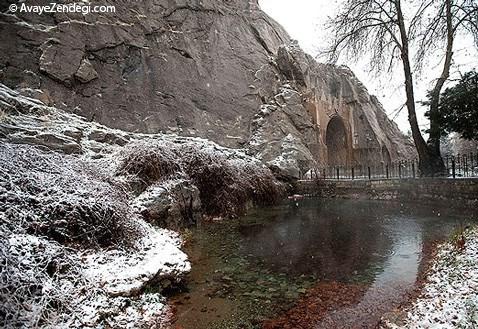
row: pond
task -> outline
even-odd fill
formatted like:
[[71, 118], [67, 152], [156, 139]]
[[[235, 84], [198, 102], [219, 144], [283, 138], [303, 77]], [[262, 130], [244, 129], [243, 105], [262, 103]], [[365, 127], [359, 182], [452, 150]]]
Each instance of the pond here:
[[429, 207], [379, 201], [322, 200], [312, 198], [294, 202], [287, 202], [274, 207], [254, 210], [240, 219], [221, 222], [205, 223], [193, 230], [187, 251], [192, 262], [192, 268], [186, 289], [170, 298], [175, 310], [175, 328], [193, 329], [236, 328], [360, 328], [375, 327], [383, 314], [406, 301], [414, 289], [426, 259], [435, 243], [444, 239], [471, 220], [471, 215], [445, 207]]

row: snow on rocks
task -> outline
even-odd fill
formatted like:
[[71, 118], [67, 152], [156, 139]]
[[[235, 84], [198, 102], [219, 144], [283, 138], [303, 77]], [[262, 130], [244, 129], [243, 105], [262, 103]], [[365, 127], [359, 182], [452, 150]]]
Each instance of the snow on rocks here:
[[310, 162], [313, 157], [309, 150], [291, 134], [289, 134], [282, 140], [281, 147], [281, 154], [267, 164], [274, 171], [277, 176], [292, 177], [295, 179], [300, 179], [302, 174], [306, 173], [309, 167]]
[[158, 230], [143, 222], [144, 236], [138, 240], [132, 249], [125, 250], [115, 249], [82, 255], [83, 276], [101, 290], [80, 302], [75, 315], [75, 320], [69, 324], [76, 328], [101, 328], [106, 325], [113, 328], [164, 328], [168, 326], [171, 315], [171, 311], [166, 302], [166, 298], [159, 293], [145, 293], [144, 291], [147, 286], [159, 285], [161, 280], [166, 278], [172, 281], [179, 281], [185, 273], [190, 272], [190, 264], [185, 253], [180, 250], [181, 241], [177, 233], [167, 230]]
[[79, 313], [82, 317], [70, 322], [69, 326], [76, 328], [122, 328], [126, 329], [135, 328], [146, 328], [151, 329], [168, 328], [168, 320], [171, 316], [171, 311], [166, 302], [166, 298], [157, 293], [144, 294], [134, 299], [122, 297], [110, 298], [105, 295], [99, 295], [96, 299], [83, 301]]
[[166, 326], [170, 311], [160, 293], [145, 293], [146, 285], [155, 286], [163, 277], [173, 282], [179, 280], [190, 268], [186, 254], [180, 250], [180, 239], [176, 233], [166, 230], [158, 230], [146, 223], [131, 205], [132, 195], [121, 177], [114, 177], [113, 170], [118, 163], [117, 150], [129, 142], [129, 134], [85, 121], [81, 118], [44, 105], [40, 102], [23, 96], [0, 84], [0, 109], [3, 113], [0, 119], [0, 233], [0, 328], [32, 327], [67, 328], [159, 328]]
[[200, 193], [197, 187], [188, 179], [179, 178], [164, 181], [164, 182], [154, 184], [149, 187], [134, 200], [132, 206], [150, 223], [163, 227], [163, 226], [174, 229], [179, 228], [185, 225], [191, 225], [197, 222], [198, 215], [201, 211]]
[[[278, 199], [283, 192], [281, 184], [276, 180], [271, 171], [258, 160], [238, 150], [227, 149], [211, 142], [197, 138], [186, 138], [175, 136], [160, 136], [156, 138], [145, 139], [131, 143], [122, 150], [117, 157], [121, 159], [116, 171], [117, 175], [123, 176], [141, 192], [148, 192], [137, 201], [145, 201], [153, 197], [152, 192], [157, 196], [161, 187], [167, 187], [167, 181], [174, 183], [179, 179], [184, 179], [191, 182], [199, 192], [201, 208], [205, 216], [235, 217], [243, 213], [247, 208], [248, 204], [269, 204]], [[176, 188], [167, 188], [178, 196], [174, 208], [186, 210], [195, 210], [194, 190], [186, 193], [184, 184], [176, 184]], [[186, 221], [195, 220], [186, 214]]]
[[190, 268], [186, 255], [179, 249], [180, 241], [176, 233], [166, 230], [156, 230], [144, 221], [130, 206], [130, 198], [124, 189], [124, 185], [114, 182], [114, 178], [103, 173], [94, 163], [75, 156], [43, 151], [33, 146], [0, 143], [0, 211], [0, 299], [2, 307], [0, 314], [0, 326], [6, 328], [25, 327], [80, 328], [152, 328], [166, 321], [169, 313], [162, 296], [143, 293], [147, 285], [155, 285], [164, 277], [173, 282], [179, 280]]
[[478, 254], [478, 228], [465, 232], [465, 246], [462, 251], [452, 242], [445, 243], [439, 249], [434, 263], [427, 277], [427, 281], [419, 297], [407, 311], [406, 317], [401, 324], [385, 321], [385, 328], [430, 328], [437, 329], [460, 328], [478, 328], [478, 268], [477, 264]]
[[299, 179], [304, 172], [314, 166], [316, 160], [309, 149], [310, 145], [317, 143], [318, 139], [318, 131], [312, 123], [312, 119], [309, 113], [303, 104], [303, 95], [288, 84], [279, 87], [273, 99], [270, 104], [262, 105], [254, 117], [251, 126], [251, 137], [248, 144], [248, 152], [264, 162], [275, 174], [283, 180], [294, 180]]
[[190, 264], [185, 253], [180, 250], [180, 240], [173, 232], [166, 230], [156, 230], [144, 222], [146, 235], [135, 244], [134, 250], [114, 250], [101, 252], [90, 255], [85, 258], [86, 270], [86, 276], [99, 283], [111, 296], [130, 296], [137, 295], [143, 291], [146, 285], [153, 284], [164, 278], [170, 278], [177, 280], [185, 273], [190, 271]]

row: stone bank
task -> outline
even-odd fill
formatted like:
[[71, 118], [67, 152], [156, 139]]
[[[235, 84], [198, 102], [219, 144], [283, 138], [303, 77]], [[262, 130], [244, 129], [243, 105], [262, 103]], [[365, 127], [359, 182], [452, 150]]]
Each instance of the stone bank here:
[[452, 207], [474, 208], [478, 208], [478, 178], [457, 179], [439, 178], [422, 178], [418, 179], [390, 179], [368, 180], [329, 180], [307, 181], [298, 181], [296, 187], [296, 192], [300, 194], [330, 198], [345, 198], [379, 200], [391, 200], [432, 204], [439, 202], [448, 202]]

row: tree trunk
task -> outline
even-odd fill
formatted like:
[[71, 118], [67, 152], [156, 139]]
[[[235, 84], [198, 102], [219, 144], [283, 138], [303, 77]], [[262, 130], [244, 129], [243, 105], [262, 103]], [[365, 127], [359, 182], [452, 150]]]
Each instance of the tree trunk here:
[[451, 0], [446, 0], [445, 3], [446, 8], [447, 34], [447, 40], [446, 53], [442, 72], [430, 94], [431, 98], [429, 113], [430, 125], [430, 132], [427, 144], [429, 149], [434, 156], [434, 165], [430, 169], [430, 174], [435, 175], [446, 174], [446, 169], [440, 154], [440, 139], [442, 132], [440, 125], [440, 121], [439, 104], [441, 91], [445, 83], [448, 78], [452, 60], [453, 50], [454, 35], [452, 17], [452, 7]]
[[433, 176], [442, 175], [445, 168], [439, 150], [439, 137], [438, 140], [438, 153], [435, 148], [436, 144], [431, 147], [426, 143], [422, 135], [417, 121], [413, 81], [413, 74], [411, 69], [409, 53], [409, 43], [408, 36], [405, 25], [403, 13], [401, 7], [401, 0], [395, 0], [397, 15], [400, 32], [401, 42], [401, 55], [404, 71], [406, 95], [407, 99], [406, 103], [408, 111], [408, 119], [411, 127], [412, 135], [419, 158], [419, 171], [421, 176]]

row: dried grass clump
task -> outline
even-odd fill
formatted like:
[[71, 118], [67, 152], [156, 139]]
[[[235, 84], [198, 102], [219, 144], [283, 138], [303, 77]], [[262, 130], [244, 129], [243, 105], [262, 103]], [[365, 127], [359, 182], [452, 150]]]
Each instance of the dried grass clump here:
[[284, 190], [269, 169], [265, 168], [259, 161], [233, 150], [220, 147], [215, 144], [204, 141], [192, 141], [178, 138], [178, 140], [164, 141], [153, 141], [137, 143], [128, 148], [123, 156], [117, 171], [118, 175], [129, 176], [130, 183], [135, 182], [134, 177], [142, 181], [140, 192], [144, 191], [148, 186], [172, 177], [173, 175], [189, 178], [199, 190], [203, 213], [210, 216], [238, 216], [244, 213], [248, 204], [267, 205], [275, 202], [283, 195]]
[[164, 145], [157, 143], [135, 143], [134, 145], [128, 146], [124, 152], [123, 158], [116, 172], [117, 175], [131, 175], [137, 177], [140, 181], [143, 189], [153, 183], [166, 178], [180, 171], [180, 167], [178, 163], [177, 156], [173, 151]]
[[77, 261], [70, 252], [57, 243], [28, 235], [14, 234], [5, 230], [3, 224], [0, 228], [0, 297], [0, 328], [32, 328], [53, 326], [68, 321], [71, 304], [80, 297], [81, 289], [88, 289], [90, 285], [81, 274]]
[[277, 179], [269, 169], [258, 165], [245, 164], [242, 167], [243, 174], [250, 193], [254, 202], [260, 205], [269, 205], [277, 203], [280, 199], [284, 197], [286, 192], [286, 187], [281, 183]]
[[183, 158], [183, 167], [199, 190], [204, 213], [211, 216], [224, 216], [235, 217], [243, 214], [247, 209], [248, 204], [252, 203], [258, 205], [269, 205], [275, 203], [283, 196], [284, 190], [269, 170], [257, 162], [251, 159], [238, 159], [222, 153], [213, 154], [209, 151], [197, 148], [193, 148], [186, 151]]
[[95, 247], [106, 247], [132, 243], [140, 233], [138, 227], [134, 224], [132, 211], [129, 207], [125, 193], [87, 164], [72, 156], [67, 156], [52, 152], [46, 152], [32, 146], [0, 144], [0, 166], [3, 170], [0, 174], [0, 211], [5, 214], [7, 228], [13, 232], [47, 236], [63, 244], [73, 245], [84, 248]]

